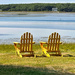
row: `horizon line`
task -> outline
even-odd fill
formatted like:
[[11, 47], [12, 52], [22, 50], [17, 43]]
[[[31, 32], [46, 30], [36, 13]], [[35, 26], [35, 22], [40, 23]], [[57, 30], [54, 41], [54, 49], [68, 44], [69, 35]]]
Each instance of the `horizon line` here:
[[[0, 4], [0, 5], [4, 5], [15, 4], [37, 4], [35, 3], [4, 3]], [[72, 2], [52, 2], [47, 4], [56, 4], [60, 3], [63, 4], [61, 3], [68, 4], [66, 3], [71, 3], [75, 4]], [[45, 2], [44, 4], [46, 4]], [[38, 4], [39, 4], [39, 3], [38, 2]], [[43, 4], [43, 3], [42, 2], [42, 4]]]

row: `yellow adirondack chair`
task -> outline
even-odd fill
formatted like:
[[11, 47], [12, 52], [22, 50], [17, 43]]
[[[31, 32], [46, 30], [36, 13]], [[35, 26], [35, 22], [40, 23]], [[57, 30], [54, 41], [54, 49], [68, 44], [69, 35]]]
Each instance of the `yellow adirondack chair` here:
[[[59, 45], [63, 43], [60, 42], [60, 35], [57, 33], [55, 32], [51, 34], [48, 39], [48, 42], [40, 42], [40, 45], [42, 49], [42, 52], [45, 56], [50, 57], [52, 55], [61, 56], [61, 53], [59, 49]], [[45, 44], [46, 44], [46, 45], [45, 46]], [[48, 47], [45, 47], [46, 46]]]
[[34, 56], [34, 52], [32, 50], [32, 45], [36, 42], [33, 42], [33, 35], [30, 35], [32, 34], [27, 32], [25, 33], [21, 36], [21, 38], [20, 43], [16, 42], [14, 42], [14, 46], [16, 50], [16, 52], [20, 57], [29, 56]]

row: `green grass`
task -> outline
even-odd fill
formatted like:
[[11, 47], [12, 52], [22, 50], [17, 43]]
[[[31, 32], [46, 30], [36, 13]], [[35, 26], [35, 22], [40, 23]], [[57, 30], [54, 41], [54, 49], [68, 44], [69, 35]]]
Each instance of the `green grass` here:
[[[60, 49], [62, 54], [64, 54], [68, 53], [69, 55], [65, 57], [57, 56], [52, 56], [49, 58], [41, 56], [42, 49], [41, 48], [39, 44], [37, 44], [33, 45], [33, 48], [34, 52], [40, 57], [25, 57], [21, 58], [15, 54], [15, 49], [13, 45], [0, 45], [0, 75], [74, 75], [75, 73], [75, 56], [74, 58], [75, 54], [75, 45], [74, 43], [72, 44], [73, 43], [65, 44], [67, 43], [60, 45]], [[69, 56], [70, 55], [72, 56]]]

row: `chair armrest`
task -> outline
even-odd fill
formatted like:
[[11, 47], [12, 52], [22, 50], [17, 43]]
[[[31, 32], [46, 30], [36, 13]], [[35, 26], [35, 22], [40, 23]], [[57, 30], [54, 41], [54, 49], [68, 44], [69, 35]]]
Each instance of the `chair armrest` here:
[[20, 49], [16, 46], [21, 44], [19, 42], [13, 42], [14, 44], [15, 49]]
[[[21, 44], [18, 42], [12, 42], [15, 44]], [[34, 40], [33, 43], [34, 44], [35, 44]]]
[[47, 42], [40, 41], [40, 44], [47, 44]]
[[62, 44], [62, 42], [59, 43]]
[[33, 44], [35, 44], [35, 41], [33, 41]]
[[18, 42], [12, 42], [15, 44], [21, 44]]
[[42, 49], [44, 49], [43, 44], [47, 44], [47, 42], [44, 42], [40, 41], [40, 45]]
[[[40, 44], [47, 44], [47, 42], [40, 41]], [[59, 43], [62, 44], [62, 42]]]

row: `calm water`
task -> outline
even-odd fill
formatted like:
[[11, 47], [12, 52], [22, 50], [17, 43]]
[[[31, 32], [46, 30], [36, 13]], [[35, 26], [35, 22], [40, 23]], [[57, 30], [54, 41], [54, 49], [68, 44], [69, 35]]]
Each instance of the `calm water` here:
[[47, 41], [49, 35], [53, 32], [58, 32], [61, 36], [61, 41], [64, 42], [74, 42], [75, 44], [75, 13], [46, 13], [44, 14], [31, 14], [21, 15], [17, 15], [13, 14], [15, 15], [7, 14], [0, 14], [0, 44], [8, 44], [12, 43], [11, 44], [15, 41], [19, 42], [20, 40], [20, 36], [25, 32], [29, 32], [33, 34], [34, 40], [36, 43], [39, 43], [39, 41]]

